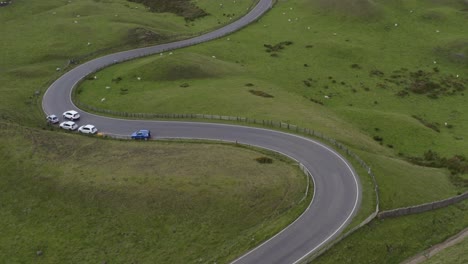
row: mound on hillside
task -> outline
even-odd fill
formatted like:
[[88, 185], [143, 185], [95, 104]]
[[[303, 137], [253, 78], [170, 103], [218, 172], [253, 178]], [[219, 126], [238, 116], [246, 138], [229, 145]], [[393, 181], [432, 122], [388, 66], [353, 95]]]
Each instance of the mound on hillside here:
[[125, 42], [129, 44], [149, 44], [154, 43], [167, 39], [167, 36], [163, 35], [147, 29], [139, 27], [128, 30]]
[[144, 64], [135, 69], [131, 72], [138, 72], [139, 76], [146, 80], [159, 81], [170, 81], [196, 79], [217, 78], [238, 73], [242, 71], [241, 67], [235, 64], [226, 62], [206, 56], [190, 53], [184, 53], [184, 55], [171, 55], [160, 60], [155, 60], [150, 63]]
[[468, 39], [461, 39], [450, 42], [443, 46], [439, 46], [434, 49], [435, 53], [439, 56], [441, 56], [455, 63], [461, 64], [467, 66], [468, 66]]
[[127, 0], [131, 2], [140, 3], [148, 7], [153, 12], [166, 12], [173, 13], [180, 16], [184, 17], [188, 21], [192, 21], [198, 18], [204, 17], [209, 14], [205, 12], [205, 11], [197, 6], [190, 0]]
[[468, 0], [431, 0], [427, 2], [429, 2], [435, 5], [444, 6], [450, 6], [458, 9], [459, 8], [463, 8], [461, 9], [468, 7]]
[[437, 10], [429, 10], [421, 15], [422, 18], [427, 21], [434, 21], [438, 22], [443, 21], [447, 19], [446, 15], [442, 12]]
[[311, 0], [319, 6], [324, 9], [328, 11], [336, 12], [345, 16], [361, 18], [367, 19], [374, 18], [378, 17], [379, 13], [379, 9], [377, 5], [373, 1], [369, 0]]

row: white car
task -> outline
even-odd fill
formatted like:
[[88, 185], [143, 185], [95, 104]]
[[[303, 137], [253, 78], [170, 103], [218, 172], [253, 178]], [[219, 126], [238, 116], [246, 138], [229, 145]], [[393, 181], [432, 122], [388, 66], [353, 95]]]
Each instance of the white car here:
[[59, 120], [57, 116], [53, 114], [46, 117], [47, 122], [51, 124], [55, 124], [59, 122]]
[[98, 130], [97, 129], [94, 125], [88, 124], [87, 125], [81, 126], [78, 128], [78, 130], [80, 133], [89, 134], [93, 134], [97, 133]]
[[78, 126], [77, 125], [75, 122], [71, 121], [66, 121], [59, 124], [60, 128], [67, 130], [76, 130]]
[[80, 117], [79, 113], [77, 111], [73, 110], [68, 110], [70, 111], [67, 111], [63, 113], [63, 117], [70, 120], [78, 120]]

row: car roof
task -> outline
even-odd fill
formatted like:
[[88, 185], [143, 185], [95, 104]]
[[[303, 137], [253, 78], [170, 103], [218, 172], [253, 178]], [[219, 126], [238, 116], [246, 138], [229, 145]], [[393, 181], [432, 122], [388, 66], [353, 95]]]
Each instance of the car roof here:
[[52, 118], [56, 118], [58, 117], [54, 114], [49, 115], [48, 117]]
[[70, 111], [66, 111], [66, 113], [77, 114], [78, 112], [74, 110], [68, 110]]
[[95, 126], [90, 124], [88, 124], [82, 127], [91, 128], [95, 128]]
[[71, 121], [66, 121], [62, 123], [72, 124], [75, 124], [75, 122]]

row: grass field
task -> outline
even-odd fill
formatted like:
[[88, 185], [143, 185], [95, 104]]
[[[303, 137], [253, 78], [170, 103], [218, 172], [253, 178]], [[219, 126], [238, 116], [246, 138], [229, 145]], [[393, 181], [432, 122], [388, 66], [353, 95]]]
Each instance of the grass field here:
[[[443, 241], [449, 237], [457, 233], [465, 227], [468, 220], [466, 212], [468, 206], [468, 202], [466, 201], [459, 204], [435, 211], [392, 219], [378, 220], [374, 220], [368, 225], [361, 229], [332, 248], [313, 262], [321, 264], [330, 263], [398, 263], [431, 246]], [[463, 250], [458, 251], [460, 258], [463, 258]], [[456, 254], [452, 257], [456, 260]]]
[[[308, 204], [308, 199], [303, 201], [306, 179], [298, 166], [276, 154], [228, 144], [218, 144], [179, 142], [150, 142], [110, 141], [58, 132], [12, 127], [0, 129], [0, 151], [2, 178], [0, 182], [2, 235], [0, 239], [0, 253], [2, 260], [11, 263], [39, 262], [43, 263], [98, 262], [178, 263], [226, 261], [233, 258], [279, 230], [298, 216]], [[273, 159], [273, 164], [260, 164], [254, 159], [265, 156]], [[36, 252], [41, 250], [43, 255], [37, 257]]]
[[[108, 68], [98, 73], [99, 80], [85, 81], [78, 89], [78, 100], [100, 108], [131, 112], [216, 114], [285, 121], [324, 132], [358, 151], [371, 165], [381, 184], [383, 210], [449, 197], [467, 188], [451, 185], [448, 170], [416, 166], [405, 161], [404, 157], [421, 156], [426, 150], [432, 150], [447, 158], [457, 154], [467, 156], [467, 102], [464, 94], [468, 80], [467, 60], [453, 60], [452, 55], [466, 56], [463, 32], [467, 33], [463, 26], [467, 21], [463, 4], [456, 1], [441, 2], [409, 1], [379, 1], [371, 5], [364, 1], [349, 1], [350, 8], [367, 10], [364, 14], [346, 13], [347, 8], [336, 8], [329, 2], [304, 0], [285, 3], [280, 2], [258, 23], [228, 37], [201, 45], [142, 59]], [[257, 90], [273, 96], [269, 98], [252, 95], [248, 90]], [[433, 86], [441, 88], [427, 91], [423, 89]], [[448, 82], [450, 87], [441, 87]]]
[[[78, 96], [81, 101], [98, 107], [133, 112], [222, 114], [288, 122], [320, 131], [341, 141], [372, 166], [381, 189], [381, 208], [387, 209], [420, 203], [452, 196], [467, 189], [451, 184], [448, 169], [419, 167], [406, 161], [406, 156], [421, 156], [430, 149], [447, 158], [455, 154], [468, 155], [466, 90], [456, 88], [467, 85], [467, 5], [461, 0], [435, 1], [294, 0], [285, 2], [279, 1], [271, 11], [257, 23], [223, 39], [166, 54], [117, 65], [98, 73], [98, 80], [83, 83]], [[190, 164], [212, 161], [226, 162], [235, 154], [250, 160], [259, 153], [222, 145], [157, 143], [156, 149], [137, 143], [106, 141], [32, 129], [31, 136], [12, 131], [3, 131], [0, 146], [2, 179], [1, 220], [4, 227], [0, 244], [13, 262], [38, 262], [37, 251], [42, 251], [46, 262], [102, 261], [133, 262], [185, 262], [190, 259], [206, 262], [225, 262], [283, 226], [302, 210], [300, 205], [273, 219], [275, 201], [283, 200], [285, 178], [270, 182], [260, 177], [256, 183], [246, 175], [242, 183], [233, 178], [246, 161], [232, 161], [233, 167], [216, 168], [188, 170], [198, 177], [192, 181], [181, 176]], [[181, 15], [151, 13], [141, 5], [121, 0], [67, 2], [51, 0], [29, 3], [17, 0], [13, 5], [1, 8], [0, 79], [0, 121], [36, 128], [45, 127], [37, 91], [43, 92], [48, 83], [60, 75], [70, 59], [80, 61], [118, 50], [168, 41], [210, 29], [237, 18], [253, 1], [225, 1], [222, 9], [216, 1], [200, 0], [196, 3], [211, 15], [188, 23]], [[345, 240], [319, 261], [328, 263], [345, 262], [397, 262], [440, 241], [466, 226], [466, 203], [422, 215], [375, 222]], [[128, 159], [130, 151], [173, 157], [155, 168], [142, 163], [140, 158]], [[372, 207], [372, 187], [366, 177], [363, 210], [357, 219], [363, 219]], [[242, 197], [257, 198], [259, 187], [265, 195], [273, 192], [277, 200], [261, 200], [252, 207]], [[208, 211], [212, 217], [240, 225], [228, 231], [222, 222], [204, 218], [198, 211]], [[286, 166], [272, 169], [276, 172], [290, 169], [299, 184], [304, 181], [293, 168]], [[283, 208], [289, 208], [301, 191], [291, 193]], [[235, 219], [232, 212], [244, 212], [254, 219]], [[234, 199], [237, 211], [226, 210], [228, 199]], [[218, 228], [210, 234], [202, 223], [212, 223]], [[213, 200], [219, 193], [226, 194], [226, 200]], [[221, 189], [226, 181], [236, 189]], [[224, 176], [217, 181], [208, 171]], [[156, 249], [161, 254], [149, 254], [147, 248]], [[161, 176], [153, 178], [147, 176], [159, 172]], [[181, 233], [190, 232], [188, 241]], [[163, 175], [176, 175], [172, 181]], [[212, 151], [214, 156], [200, 159]], [[95, 155], [79, 157], [94, 151]], [[265, 93], [273, 97], [256, 96]], [[357, 168], [362, 178], [366, 174]]]
[[468, 239], [465, 238], [463, 241], [451, 247], [445, 249], [429, 259], [423, 262], [425, 264], [460, 264], [467, 263], [468, 261], [468, 253], [466, 249], [467, 247], [468, 249]]
[[[48, 83], [56, 79], [62, 72], [56, 68], [65, 69], [70, 59], [78, 62], [115, 51], [167, 41], [184, 36], [188, 36], [217, 27], [232, 20], [223, 15], [223, 9], [215, 6], [212, 1], [200, 0], [197, 4], [211, 15], [198, 19], [187, 24], [183, 17], [168, 13], [156, 14], [148, 11], [143, 5], [129, 2], [125, 0], [103, 1], [86, 0], [69, 2], [57, 0], [46, 0], [31, 5], [24, 1], [16, 1], [11, 5], [2, 8], [0, 15], [0, 22], [3, 26], [0, 30], [1, 38], [0, 83], [2, 83], [0, 101], [1, 120], [20, 120], [24, 123], [37, 125], [41, 120], [42, 113], [36, 108], [32, 98], [36, 91], [44, 92]], [[236, 2], [226, 1], [225, 6], [235, 13], [234, 19], [242, 14], [254, 2], [249, 0]]]
[[[321, 131], [345, 143], [371, 166], [379, 184], [382, 210], [423, 203], [452, 196], [466, 190], [467, 186], [455, 186], [447, 169], [422, 167], [406, 161], [407, 157], [422, 156], [425, 151], [432, 150], [447, 158], [456, 155], [468, 155], [466, 87], [468, 82], [466, 25], [467, 21], [466, 6], [462, 1], [350, 1], [300, 1], [280, 2], [258, 23], [228, 37], [201, 45], [174, 51], [172, 55], [154, 56], [106, 69], [98, 73], [100, 80], [83, 82], [79, 89], [78, 100], [99, 108], [131, 112], [216, 114], [278, 120]], [[391, 231], [405, 226], [405, 219], [381, 226], [368, 237], [361, 232], [342, 242], [352, 244], [364, 239], [369, 242], [355, 255], [362, 254], [361, 258], [353, 256], [353, 263], [369, 261], [396, 263], [404, 258], [386, 255], [379, 245], [379, 238], [385, 233], [404, 248], [404, 256], [409, 256], [465, 226], [467, 221], [456, 222], [452, 230], [438, 229], [445, 219], [431, 224], [438, 230], [436, 236], [419, 228], [416, 221], [410, 222], [408, 230], [422, 234], [413, 240], [400, 242], [405, 239]], [[326, 255], [321, 260], [328, 263], [342, 262], [351, 253], [338, 246], [340, 260]], [[373, 200], [366, 196], [359, 219], [363, 219], [372, 208]], [[272, 96], [267, 98], [253, 95], [249, 90], [256, 90]], [[461, 218], [466, 220], [466, 207], [457, 211]], [[447, 211], [435, 212], [436, 217], [449, 217]], [[371, 185], [364, 184], [366, 188], [364, 195], [372, 195]]]
[[[2, 228], [0, 239], [1, 262], [10, 263], [114, 262], [123, 263], [180, 263], [204, 261], [225, 261], [232, 259], [284, 227], [299, 215], [308, 203], [309, 198], [297, 204], [304, 196], [306, 178], [293, 162], [285, 160], [275, 154], [232, 145], [189, 142], [162, 142], [146, 144], [95, 139], [46, 129], [40, 105], [40, 95], [51, 81], [60, 75], [70, 59], [84, 60], [112, 51], [164, 41], [216, 27], [237, 17], [251, 5], [253, 1], [226, 2], [225, 7], [237, 14], [227, 17], [210, 1], [197, 1], [210, 15], [188, 23], [181, 17], [169, 13], [159, 14], [149, 13], [143, 6], [122, 0], [108, 1], [78, 1], [68, 2], [52, 0], [30, 2], [18, 0], [0, 10], [0, 71], [0, 208], [0, 221]], [[261, 165], [253, 159], [264, 156], [272, 158], [273, 164]]]

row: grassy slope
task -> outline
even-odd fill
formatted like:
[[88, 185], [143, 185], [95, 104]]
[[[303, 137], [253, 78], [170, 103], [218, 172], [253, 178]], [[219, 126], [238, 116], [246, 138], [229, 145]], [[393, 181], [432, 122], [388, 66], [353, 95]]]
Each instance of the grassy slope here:
[[[11, 129], [0, 128], [0, 199], [2, 231], [0, 238], [0, 253], [3, 262], [18, 263], [42, 261], [50, 263], [65, 262], [158, 262], [179, 263], [202, 258], [222, 261], [234, 257], [274, 233], [297, 216], [306, 204], [290, 209], [291, 203], [302, 198], [304, 178], [299, 170], [275, 158], [274, 166], [260, 166], [251, 159], [265, 154], [224, 145], [182, 143], [178, 144], [160, 143], [143, 144], [108, 141], [13, 126]], [[110, 2], [88, 1], [69, 2], [49, 0], [30, 3], [26, 1], [14, 1], [13, 5], [0, 9], [1, 39], [0, 46], [0, 120], [27, 126], [44, 127], [43, 113], [39, 110], [40, 99], [33, 95], [36, 90], [43, 91], [48, 82], [58, 77], [57, 67], [63, 68], [69, 59], [89, 56], [147, 43], [135, 41], [135, 28], [143, 28], [169, 38], [175, 34], [188, 34], [214, 27], [229, 20], [208, 1], [199, 1], [213, 15], [186, 25], [184, 19], [171, 14], [155, 14], [145, 11], [143, 6], [120, 0]], [[249, 0], [236, 5], [225, 3], [238, 14], [251, 4]], [[36, 251], [43, 251], [43, 256], [36, 256]]]
[[[435, 52], [435, 48], [452, 49], [453, 43], [467, 38], [462, 25], [467, 24], [460, 2], [386, 1], [367, 8], [361, 18], [351, 15], [344, 10], [361, 10], [359, 1], [351, 1], [355, 6], [341, 9], [332, 14], [323, 12], [308, 0], [280, 3], [257, 24], [224, 39], [175, 52], [170, 56], [149, 58], [104, 70], [99, 81], [84, 83], [80, 99], [95, 106], [125, 111], [170, 113], [202, 113], [244, 116], [285, 121], [320, 130], [355, 148], [356, 152], [370, 164], [379, 181], [381, 193], [381, 209], [388, 209], [431, 201], [454, 195], [461, 191], [450, 183], [447, 171], [440, 169], [427, 169], [404, 162], [397, 154], [420, 155], [429, 148], [448, 156], [456, 153], [467, 155], [466, 136], [467, 105], [464, 95], [446, 96], [435, 100], [419, 95], [400, 98], [394, 95], [403, 87], [391, 84], [387, 89], [377, 88], [384, 78], [369, 76], [371, 70], [380, 69], [387, 77], [403, 67], [412, 71], [423, 70], [429, 72], [438, 67], [440, 76], [460, 75], [465, 79], [467, 74], [466, 62], [455, 62], [446, 54]], [[348, 238], [319, 261], [327, 263], [363, 263], [382, 262], [395, 263], [442, 240], [449, 235], [466, 226], [466, 205], [429, 213], [433, 222], [427, 222], [427, 214], [377, 222]], [[274, 44], [287, 40], [295, 42], [278, 53], [279, 57], [271, 58], [262, 44]], [[447, 123], [455, 125], [451, 130], [439, 125], [442, 132], [438, 133], [421, 124], [411, 115], [418, 115], [433, 123]], [[248, 93], [249, 89], [261, 90], [275, 96], [268, 99], [254, 96]], [[161, 69], [173, 69], [181, 75], [174, 82], [171, 74]], [[382, 146], [372, 140], [374, 134], [385, 138]], [[368, 195], [364, 204], [366, 213], [372, 206]], [[309, 98], [323, 102], [325, 107], [312, 103]], [[120, 83], [112, 83], [112, 78], [123, 77]], [[137, 105], [129, 103], [130, 97], [141, 102]], [[311, 87], [304, 86], [304, 80], [311, 81]], [[371, 193], [370, 185], [365, 183], [367, 194]], [[128, 89], [128, 94], [121, 94], [120, 88]], [[351, 64], [358, 64], [361, 69], [352, 69]], [[254, 83], [255, 87], [246, 87], [245, 83]], [[100, 104], [101, 97], [109, 99]], [[184, 83], [190, 84], [185, 88], [179, 86]], [[332, 100], [325, 100], [324, 95], [330, 96]], [[137, 76], [143, 77], [141, 81], [135, 81]], [[140, 100], [150, 96], [153, 100]]]
[[399, 263], [409, 257], [433, 245], [438, 243], [455, 234], [465, 226], [468, 220], [468, 216], [466, 212], [468, 205], [468, 201], [435, 211], [393, 219], [375, 220], [346, 239], [339, 243], [313, 262], [322, 264], [329, 263]]
[[[31, 98], [36, 90], [44, 92], [47, 83], [57, 78], [61, 72], [56, 72], [56, 68], [64, 68], [70, 59], [86, 58], [140, 45], [147, 45], [156, 41], [168, 41], [178, 35], [189, 35], [216, 27], [231, 20], [223, 15], [224, 10], [215, 7], [211, 1], [199, 1], [199, 5], [210, 13], [206, 18], [186, 24], [182, 17], [167, 13], [155, 14], [147, 11], [143, 5], [132, 3], [125, 0], [117, 0], [110, 2], [98, 2], [90, 0], [67, 2], [56, 0], [46, 0], [31, 5], [23, 1], [17, 1], [12, 5], [2, 8], [0, 15], [2, 41], [0, 43], [1, 54], [0, 67], [0, 82], [2, 86], [0, 90], [0, 118], [6, 120], [20, 120], [24, 123], [34, 124], [38, 125], [38, 120], [42, 121], [41, 112], [31, 105]], [[251, 5], [253, 1], [242, 1], [238, 4], [226, 3], [226, 7], [240, 15]], [[150, 34], [149, 38], [146, 33]]]
[[[299, 169], [290, 162], [270, 153], [260, 153], [254, 150], [222, 144], [206, 144], [155, 142], [150, 143], [110, 141], [55, 132], [13, 128], [1, 129], [0, 147], [2, 179], [0, 183], [2, 235], [0, 239], [0, 256], [9, 262], [32, 262], [39, 260], [50, 263], [77, 262], [94, 262], [185, 263], [198, 260], [222, 261], [235, 256], [279, 229], [301, 212], [308, 203], [304, 200], [298, 208], [297, 203], [303, 197], [305, 177]], [[254, 159], [264, 155], [274, 158], [273, 164], [261, 165]], [[45, 254], [39, 258], [35, 255], [39, 249]]]
[[[426, 169], [404, 162], [397, 154], [421, 156], [425, 150], [432, 149], [446, 156], [457, 154], [467, 155], [467, 106], [465, 96], [460, 93], [435, 99], [413, 94], [403, 99], [395, 95], [402, 87], [384, 81], [400, 69], [432, 71], [436, 65], [440, 71], [434, 78], [459, 75], [466, 80], [468, 72], [465, 63], [455, 62], [433, 51], [438, 46], [446, 47], [455, 40], [464, 38], [462, 25], [466, 22], [466, 14], [458, 2], [430, 3], [415, 0], [402, 2], [379, 2], [374, 6], [366, 6], [366, 13], [358, 17], [346, 14], [340, 9], [334, 13], [324, 12], [311, 1], [303, 0], [278, 4], [260, 22], [224, 39], [158, 56], [151, 57], [112, 67], [99, 73], [100, 80], [86, 82], [81, 86], [80, 100], [98, 107], [133, 112], [182, 113], [218, 114], [287, 121], [302, 126], [316, 129], [336, 138], [360, 152], [372, 166], [381, 184], [382, 208], [387, 209], [421, 203], [454, 195], [461, 190], [450, 184], [447, 171], [440, 169]], [[294, 42], [272, 57], [265, 51], [264, 44], [274, 44], [287, 40]], [[439, 133], [421, 124], [413, 115], [422, 117], [430, 122], [439, 124]], [[248, 89], [263, 90], [275, 98], [264, 98], [249, 94]], [[370, 76], [369, 72], [376, 69], [383, 71], [384, 77]], [[353, 9], [361, 7], [363, 1], [351, 1]], [[382, 146], [373, 140], [373, 136], [383, 137]], [[326, 107], [310, 102], [310, 98], [323, 102]], [[443, 127], [444, 121], [453, 124], [452, 128]], [[117, 83], [111, 80], [119, 77], [123, 80]], [[351, 68], [351, 64], [358, 64], [360, 69]], [[310, 87], [303, 84], [305, 79], [311, 83]], [[388, 86], [384, 89], [377, 86], [381, 83]], [[254, 87], [245, 87], [246, 83], [253, 83]], [[179, 87], [186, 82], [190, 87]]]
[[[412, 46], [421, 47], [421, 52], [405, 52], [408, 41], [393, 47], [391, 43], [387, 44], [390, 34], [380, 37], [380, 43], [386, 52], [397, 56], [383, 60], [381, 56], [383, 51], [379, 51], [368, 57], [359, 56], [356, 52], [368, 47], [371, 39], [353, 40], [360, 41], [359, 46], [343, 47], [342, 43], [347, 42], [345, 36], [335, 40], [330, 37], [331, 32], [338, 32], [336, 38], [344, 32], [354, 32], [358, 30], [370, 30], [368, 26], [355, 26], [353, 16], [336, 20], [336, 16], [325, 15], [325, 19], [317, 21], [323, 14], [304, 1], [299, 1], [295, 7], [292, 3], [278, 5], [267, 17], [268, 24], [259, 23], [258, 27], [251, 27], [240, 33], [234, 35], [228, 40], [208, 44], [187, 50], [191, 53], [197, 53], [205, 58], [204, 62], [211, 60], [212, 54], [229, 63], [244, 65], [244, 72], [256, 70], [255, 77], [242, 75], [235, 81], [233, 85], [227, 86], [223, 79], [211, 84], [214, 95], [221, 87], [225, 93], [232, 91], [232, 87], [237, 87], [242, 100], [246, 100], [246, 91], [245, 82], [252, 82], [259, 88], [275, 95], [275, 100], [267, 101], [262, 98], [250, 98], [250, 104], [243, 104], [234, 109], [237, 113], [248, 116], [264, 116], [274, 119], [294, 122], [299, 124], [313, 127], [339, 138], [351, 146], [361, 144], [365, 150], [390, 156], [389, 160], [385, 162], [385, 166], [391, 169], [392, 165], [393, 153], [401, 149], [420, 154], [417, 142], [399, 140], [398, 145], [394, 142], [387, 142], [394, 145], [397, 150], [386, 149], [375, 144], [369, 137], [373, 132], [374, 127], [365, 128], [366, 122], [358, 122], [360, 129], [353, 129], [350, 124], [355, 122], [354, 117], [344, 121], [340, 115], [349, 111], [347, 98], [353, 98], [351, 93], [343, 95], [341, 100], [337, 100], [336, 110], [330, 111], [308, 101], [309, 97], [325, 101], [328, 107], [336, 101], [326, 101], [321, 97], [329, 91], [316, 89], [315, 93], [305, 93], [306, 88], [301, 81], [309, 77], [315, 79], [315, 72], [320, 73], [322, 77], [319, 84], [313, 86], [329, 85], [327, 79], [330, 73], [336, 71], [336, 65], [344, 65], [337, 69], [344, 73], [348, 72], [350, 60], [364, 67], [363, 76], [367, 76], [369, 70], [384, 62], [398, 65], [398, 67], [379, 68], [387, 73], [400, 67], [424, 66], [431, 70], [432, 59], [423, 65], [422, 61], [433, 56], [442, 56], [428, 51], [429, 41], [422, 43], [424, 39], [433, 39], [428, 30], [426, 37], [417, 37]], [[107, 28], [90, 41], [93, 48], [89, 50], [79, 33], [93, 34], [95, 26], [109, 24], [95, 21], [93, 27], [78, 32], [72, 27], [53, 28], [47, 27], [46, 23], [41, 24], [45, 19], [50, 20], [53, 16], [49, 14], [46, 18], [39, 19], [43, 11], [51, 10], [63, 2], [55, 1], [48, 1], [44, 4], [39, 3], [42, 7], [33, 10], [29, 7], [17, 12], [1, 12], [0, 17], [1, 23], [9, 23], [9, 29], [2, 27], [2, 34], [8, 30], [0, 44], [3, 50], [9, 51], [2, 54], [0, 69], [8, 74], [0, 75], [0, 81], [2, 85], [0, 110], [1, 118], [5, 120], [13, 119], [28, 123], [42, 124], [42, 117], [40, 112], [32, 103], [30, 97], [36, 89], [43, 87], [45, 82], [51, 79], [56, 67], [62, 66], [71, 55], [78, 56], [93, 52], [98, 49], [111, 47], [128, 36], [128, 29], [141, 26], [142, 19], [135, 20], [135, 16], [141, 18], [142, 13], [132, 13], [119, 23], [111, 30]], [[280, 54], [279, 58], [269, 58], [267, 54], [263, 52], [263, 44], [267, 43], [274, 44], [286, 40], [291, 40], [296, 42]], [[296, 24], [292, 28], [286, 21], [275, 19], [282, 12], [290, 15], [290, 5], [294, 11], [307, 10], [311, 20], [307, 21], [304, 16], [299, 17], [302, 24]], [[457, 124], [454, 130], [447, 132], [459, 136], [466, 119], [462, 112], [455, 111], [450, 116]], [[458, 20], [446, 19], [441, 20], [444, 25], [444, 34], [458, 28], [462, 20], [459, 11], [454, 17]], [[458, 141], [454, 144], [442, 144], [437, 146], [442, 153], [459, 153], [457, 147], [463, 150], [467, 149]], [[466, 34], [460, 30], [452, 33], [439, 42], [441, 46], [448, 47], [447, 43], [463, 38]], [[369, 94], [359, 91], [356, 95], [366, 95], [366, 101], [358, 105], [353, 101], [353, 110], [358, 106], [363, 108], [361, 112], [367, 113], [375, 99], [367, 100]], [[444, 14], [453, 15], [454, 9], [433, 5], [429, 13], [436, 13], [436, 18]], [[396, 13], [375, 24], [369, 23], [378, 29], [393, 25]], [[27, 32], [31, 27], [24, 23], [32, 20], [36, 27], [27, 41], [16, 41], [25, 34], [20, 35], [16, 32]], [[460, 68], [463, 75], [464, 69], [446, 59], [443, 71], [457, 73]], [[403, 12], [411, 8], [419, 12], [420, 3], [406, 1], [406, 7], [396, 18], [406, 17], [407, 13]], [[403, 122], [409, 123], [411, 128], [419, 129], [428, 135], [437, 138], [431, 131], [414, 122]], [[402, 193], [396, 202], [385, 201], [386, 204], [394, 206], [405, 204], [407, 193]], [[67, 18], [63, 17], [57, 21], [64, 25], [69, 25], [63, 21], [73, 22], [77, 14], [71, 13]], [[77, 40], [68, 44], [66, 37], [56, 44], [54, 40], [61, 38], [62, 33], [73, 32], [67, 37]], [[418, 96], [418, 100], [409, 102], [407, 108], [412, 109], [414, 102], [434, 102]], [[332, 76], [339, 81], [344, 80], [347, 84], [352, 78], [346, 75]], [[385, 174], [375, 170], [377, 175], [391, 179], [395, 174], [391, 171]], [[55, 45], [33, 45], [45, 39]], [[386, 143], [389, 137], [394, 131], [383, 130]], [[454, 106], [463, 106], [456, 98], [448, 103]], [[415, 202], [422, 202], [433, 196], [421, 194], [424, 199], [415, 199]], [[288, 32], [275, 33], [280, 22], [284, 24], [280, 26]], [[390, 198], [393, 190], [390, 186], [383, 190]], [[436, 21], [430, 20], [423, 23], [433, 26], [440, 25]], [[315, 47], [334, 47], [327, 52], [322, 54], [322, 50]], [[315, 50], [306, 62], [303, 54]], [[440, 195], [446, 197], [457, 190], [452, 189]], [[257, 47], [257, 54], [248, 54], [252, 47]], [[294, 49], [301, 51], [301, 56], [292, 56]], [[263, 26], [276, 29], [266, 32], [259, 27]], [[24, 55], [30, 51], [33, 55], [31, 61]], [[310, 37], [306, 37], [307, 26], [311, 26]], [[397, 161], [394, 165], [414, 167]], [[105, 41], [107, 45], [93, 46], [100, 41]], [[404, 62], [404, 59], [411, 56], [415, 61]], [[299, 39], [295, 38], [297, 31], [304, 37]], [[435, 185], [446, 182], [446, 178], [437, 181]], [[227, 110], [232, 105], [223, 105], [223, 112]], [[442, 109], [441, 116], [446, 117], [447, 110]], [[103, 16], [101, 21], [116, 19]], [[394, 180], [394, 186], [401, 186], [401, 182]], [[187, 26], [180, 24], [175, 32]], [[434, 176], [444, 172], [440, 170], [435, 170]], [[197, 27], [196, 23], [189, 27], [188, 31]], [[75, 45], [76, 49], [67, 49], [68, 45]], [[17, 56], [11, 56], [6, 59], [7, 54], [17, 53]], [[208, 107], [202, 111], [212, 112], [214, 110]], [[285, 71], [282, 65], [288, 65], [289, 72]], [[172, 87], [178, 87], [180, 82], [172, 83]], [[395, 175], [402, 179], [407, 175], [401, 174]], [[251, 34], [255, 34], [258, 38], [251, 40]], [[304, 62], [310, 65], [307, 69], [303, 66]], [[16, 18], [23, 23], [17, 23], [12, 18]], [[122, 32], [118, 30], [119, 26], [124, 26]], [[344, 111], [339, 112], [339, 106], [343, 107]], [[369, 160], [374, 163], [378, 160], [372, 160], [373, 154]], [[83, 2], [78, 3], [95, 4], [94, 2]], [[207, 85], [206, 81], [201, 81], [201, 85]], [[445, 149], [448, 145], [452, 145], [452, 149]], [[128, 9], [134, 12], [142, 9]], [[310, 9], [304, 9], [305, 5], [309, 5]], [[98, 10], [95, 5], [90, 10]], [[304, 48], [310, 44], [314, 48]], [[341, 97], [333, 95], [334, 100]], [[315, 64], [320, 58], [322, 63]], [[299, 60], [298, 65], [291, 63]], [[234, 100], [224, 101], [231, 104]], [[401, 36], [394, 35], [393, 40]], [[285, 118], [290, 113], [295, 113], [289, 117]], [[426, 194], [430, 193], [431, 189], [426, 190]], [[288, 73], [285, 79], [283, 72]], [[76, 41], [84, 44], [76, 45]], [[262, 107], [254, 108], [256, 104]], [[441, 122], [446, 118], [439, 120], [433, 120]], [[382, 102], [377, 98], [381, 107]], [[263, 107], [265, 106], [274, 105], [274, 107]], [[191, 87], [195, 87], [190, 80]], [[279, 100], [281, 104], [274, 104]], [[410, 192], [414, 191], [408, 186]], [[308, 98], [303, 98], [303, 93]], [[290, 16], [294, 22], [294, 16]], [[426, 25], [426, 28], [434, 29]], [[216, 100], [222, 100], [219, 96]], [[21, 4], [16, 4], [16, 8]]]
[[468, 261], [468, 251], [466, 250], [468, 247], [468, 239], [465, 238], [463, 241], [455, 245], [445, 249], [429, 259], [422, 263], [427, 264], [460, 264], [467, 263]]

